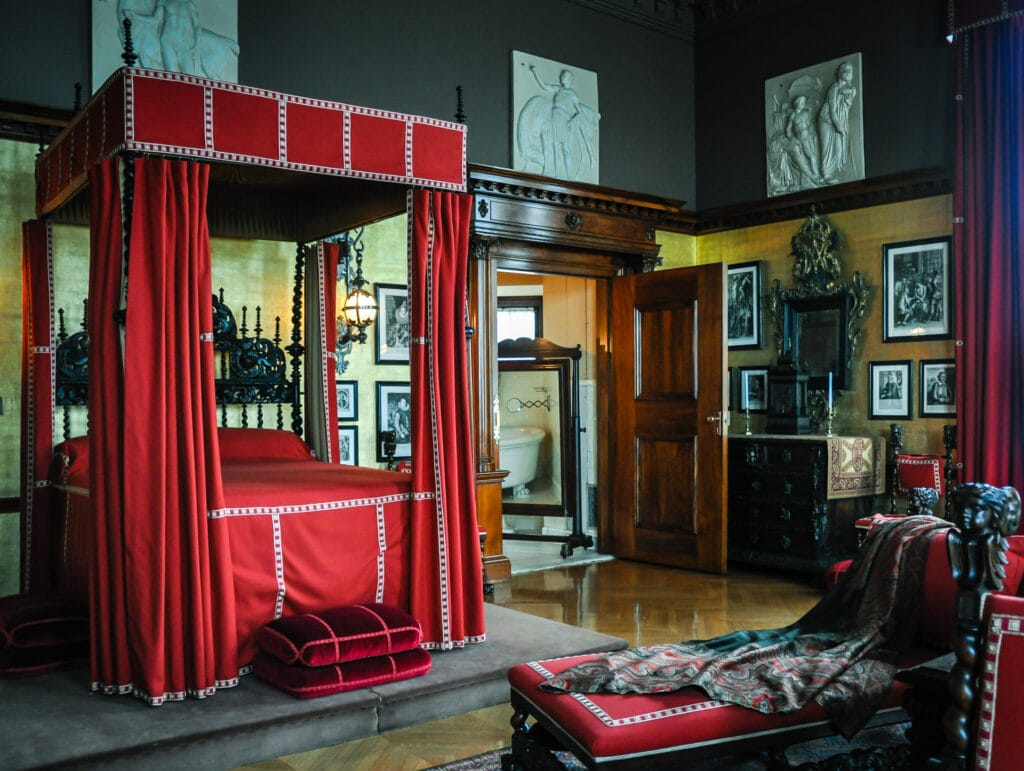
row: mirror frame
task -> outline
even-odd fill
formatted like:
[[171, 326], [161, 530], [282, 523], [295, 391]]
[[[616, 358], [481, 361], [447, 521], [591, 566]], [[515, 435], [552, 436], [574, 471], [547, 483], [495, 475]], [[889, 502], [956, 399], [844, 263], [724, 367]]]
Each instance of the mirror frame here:
[[[582, 355], [581, 347], [562, 347], [544, 338], [520, 338], [503, 340], [498, 343], [498, 371], [555, 371], [558, 376], [559, 399], [560, 453], [562, 494], [560, 504], [526, 504], [503, 500], [502, 510], [508, 513], [560, 516], [572, 519], [572, 530], [574, 534], [581, 528], [580, 515], [580, 446], [579, 385], [578, 363]], [[533, 536], [529, 540], [566, 540], [566, 536]], [[505, 538], [516, 538], [506, 533]]]
[[[773, 323], [776, 352], [779, 360], [788, 359], [799, 365], [807, 359], [801, 354], [804, 320], [809, 314], [823, 310], [837, 309], [840, 313], [835, 348], [825, 359], [834, 361], [832, 389], [841, 391], [850, 389], [862, 331], [862, 324], [872, 290], [857, 271], [849, 282], [838, 283], [842, 266], [837, 254], [841, 246], [839, 234], [826, 219], [820, 216], [812, 209], [812, 214], [792, 239], [795, 286], [791, 289], [782, 289], [780, 279], [775, 279], [768, 295], [768, 307]], [[828, 369], [821, 371], [807, 371], [809, 390], [824, 391], [828, 386]]]

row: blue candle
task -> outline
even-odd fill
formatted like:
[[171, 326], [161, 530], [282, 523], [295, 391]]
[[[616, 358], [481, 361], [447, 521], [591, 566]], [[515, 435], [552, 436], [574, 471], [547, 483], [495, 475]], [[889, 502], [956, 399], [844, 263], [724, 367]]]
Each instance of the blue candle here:
[[832, 410], [833, 404], [833, 376], [831, 371], [829, 371], [828, 376], [828, 389], [827, 387], [828, 395], [828, 409]]

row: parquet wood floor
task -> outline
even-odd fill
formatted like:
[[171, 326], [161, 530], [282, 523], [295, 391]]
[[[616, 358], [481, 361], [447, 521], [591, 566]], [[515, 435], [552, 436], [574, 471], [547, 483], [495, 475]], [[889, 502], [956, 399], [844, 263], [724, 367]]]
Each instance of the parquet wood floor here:
[[[709, 637], [744, 628], [772, 628], [795, 620], [821, 597], [821, 590], [812, 577], [733, 570], [723, 577], [618, 560], [513, 576], [510, 583], [499, 587], [495, 601], [514, 610], [623, 637], [636, 645]], [[348, 771], [401, 771], [426, 768], [509, 745], [511, 708], [505, 704], [360, 740], [267, 761], [244, 767], [248, 769], [280, 769], [284, 771], [314, 771], [341, 769]]]

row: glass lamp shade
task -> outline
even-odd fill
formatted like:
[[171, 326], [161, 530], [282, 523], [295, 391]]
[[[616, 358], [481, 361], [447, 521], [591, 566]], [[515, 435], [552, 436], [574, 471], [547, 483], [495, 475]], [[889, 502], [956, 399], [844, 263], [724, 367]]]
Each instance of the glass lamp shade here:
[[377, 315], [377, 306], [374, 297], [363, 289], [356, 289], [347, 296], [341, 310], [342, 319], [349, 327], [363, 328], [373, 323]]

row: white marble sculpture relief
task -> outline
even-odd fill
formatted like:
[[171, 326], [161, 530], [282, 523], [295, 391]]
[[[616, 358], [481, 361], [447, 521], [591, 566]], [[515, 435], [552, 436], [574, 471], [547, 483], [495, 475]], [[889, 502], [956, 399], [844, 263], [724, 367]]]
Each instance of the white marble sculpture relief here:
[[513, 52], [513, 165], [518, 170], [561, 179], [597, 183], [599, 176], [599, 119], [596, 74], [518, 52]]
[[767, 188], [769, 197], [864, 178], [863, 138], [860, 84], [860, 53], [857, 53], [766, 81]]
[[123, 19], [131, 20], [132, 42], [139, 66], [180, 72], [220, 80], [237, 81], [237, 61], [240, 47], [237, 41], [237, 7], [234, 2], [206, 0], [94, 0], [93, 8], [94, 68], [94, 88], [111, 71], [122, 64], [120, 56], [124, 43]]

